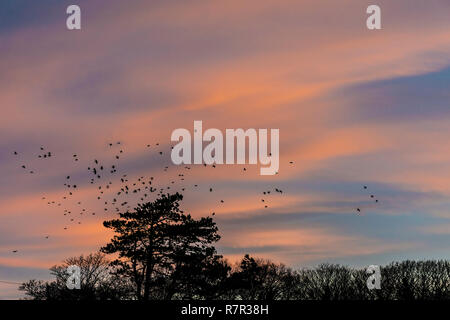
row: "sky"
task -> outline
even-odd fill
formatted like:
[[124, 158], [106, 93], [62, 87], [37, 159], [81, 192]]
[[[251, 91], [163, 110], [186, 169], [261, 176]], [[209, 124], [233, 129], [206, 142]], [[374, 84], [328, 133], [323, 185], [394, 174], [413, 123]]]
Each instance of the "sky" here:
[[[66, 258], [97, 251], [113, 235], [101, 225], [103, 220], [115, 217], [113, 212], [104, 213], [96, 198], [98, 185], [90, 185], [88, 169], [94, 159], [117, 165], [118, 175], [127, 173], [130, 179], [153, 176], [162, 185], [168, 185], [183, 172], [187, 179], [172, 186], [172, 191], [187, 185], [182, 207], [196, 218], [214, 213], [222, 237], [216, 249], [232, 262], [247, 253], [301, 269], [327, 262], [359, 267], [409, 259], [450, 259], [450, 149], [448, 143], [450, 124], [450, 2], [446, 0], [352, 1], [319, 0], [175, 1], [120, 1], [2, 0], [0, 10], [0, 281], [21, 282], [34, 278], [49, 279], [48, 268]], [[280, 130], [280, 166], [278, 175], [261, 176], [257, 165], [223, 165], [213, 167], [193, 166], [189, 172], [170, 163], [171, 132], [179, 127], [193, 131], [193, 120], [203, 120], [203, 128], [276, 128]], [[66, 7], [74, 3], [81, 7], [81, 30], [66, 30]], [[367, 30], [367, 6], [375, 3], [381, 7], [382, 30]], [[15, 284], [0, 283], [0, 300], [22, 297]], [[67, 174], [78, 186], [75, 196], [63, 201]], [[97, 215], [78, 216], [79, 202]], [[40, 147], [52, 152], [52, 158], [39, 159]], [[262, 204], [263, 191], [282, 189], [284, 194], [272, 192]], [[63, 208], [73, 211], [74, 221], [63, 215]], [[113, 157], [123, 149], [119, 162]], [[379, 201], [376, 205], [369, 195], [374, 194]], [[107, 145], [120, 140], [121, 145]]]

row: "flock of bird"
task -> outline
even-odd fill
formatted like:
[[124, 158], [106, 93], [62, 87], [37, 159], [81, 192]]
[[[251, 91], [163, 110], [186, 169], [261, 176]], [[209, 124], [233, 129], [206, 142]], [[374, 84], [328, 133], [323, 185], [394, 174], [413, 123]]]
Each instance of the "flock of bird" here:
[[[140, 176], [133, 178], [124, 172], [119, 173], [120, 162], [121, 156], [125, 154], [120, 141], [106, 145], [113, 151], [113, 155], [109, 154], [109, 161], [101, 161], [97, 159], [90, 160], [87, 169], [89, 181], [77, 182], [70, 174], [64, 176], [62, 185], [65, 189], [63, 196], [56, 200], [42, 196], [49, 206], [61, 207], [61, 214], [67, 218], [66, 225], [61, 228], [68, 230], [74, 224], [82, 224], [84, 216], [98, 214], [98, 210], [89, 209], [83, 204], [93, 199], [77, 199], [77, 191], [90, 184], [95, 186], [95, 199], [98, 204], [94, 205], [97, 209], [102, 206], [102, 213], [116, 213], [126, 211], [136, 207], [137, 203], [147, 202], [170, 192], [184, 192], [189, 189], [199, 190], [199, 185], [185, 182], [191, 166], [173, 166], [182, 172], [177, 171], [176, 176], [171, 179], [164, 178], [162, 185], [157, 185], [155, 176]], [[261, 201], [264, 208], [268, 208], [270, 203], [269, 196], [276, 194], [282, 195], [284, 191], [277, 187], [262, 191]], [[42, 159], [48, 159], [55, 156], [51, 151], [46, 151], [42, 145], [37, 158]], [[37, 170], [30, 170], [26, 164], [20, 164], [22, 169], [33, 175]], [[13, 151], [13, 155], [17, 158], [17, 161], [24, 161], [18, 151]], [[163, 155], [158, 143], [155, 143], [156, 154]], [[77, 154], [73, 154], [72, 160], [77, 163], [81, 159]], [[211, 184], [205, 189], [211, 193], [216, 190]], [[370, 198], [378, 203], [378, 199], [371, 193]], [[357, 213], [361, 213], [363, 206], [355, 208]], [[216, 168], [215, 164], [209, 165], [203, 164], [204, 167]], [[168, 172], [169, 166], [162, 167], [162, 172]], [[294, 165], [294, 161], [289, 161], [290, 166]], [[363, 186], [363, 190], [368, 190], [368, 186]], [[224, 203], [225, 199], [220, 199], [220, 204]], [[45, 235], [44, 239], [49, 239], [50, 235]], [[152, 149], [150, 143], [145, 146]], [[247, 171], [247, 167], [243, 167], [243, 172]], [[75, 201], [70, 205], [69, 200]], [[18, 249], [11, 252], [17, 253]], [[155, 197], [151, 197], [152, 193]]]

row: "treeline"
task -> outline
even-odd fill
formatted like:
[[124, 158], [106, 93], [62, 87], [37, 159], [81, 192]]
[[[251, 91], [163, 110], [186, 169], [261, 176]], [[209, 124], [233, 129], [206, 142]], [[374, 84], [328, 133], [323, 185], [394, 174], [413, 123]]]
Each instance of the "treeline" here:
[[[121, 213], [118, 219], [103, 222], [104, 226], [113, 230], [116, 235], [98, 253], [66, 259], [63, 263], [50, 269], [56, 280], [47, 282], [32, 279], [19, 287], [29, 299], [44, 300], [129, 300], [219, 299], [268, 300], [371, 300], [450, 299], [450, 261], [406, 261], [381, 267], [381, 289], [369, 290], [367, 284], [368, 275], [365, 269], [354, 269], [341, 265], [323, 264], [313, 269], [294, 270], [284, 265], [245, 255], [240, 262], [232, 265], [217, 253], [213, 244], [220, 239], [217, 226], [211, 217], [195, 219], [181, 211], [179, 205], [183, 195], [177, 194], [163, 196], [155, 201], [139, 205], [133, 212]], [[80, 270], [80, 289], [70, 289], [67, 285], [70, 276], [67, 272], [68, 266], [78, 266]], [[118, 258], [110, 261], [106, 254], [112, 254]]]
[[[152, 285], [149, 300], [171, 299], [274, 300], [450, 300], [450, 261], [413, 261], [395, 262], [381, 268], [381, 289], [369, 290], [366, 283], [369, 276], [364, 269], [353, 269], [342, 265], [323, 264], [314, 269], [294, 270], [283, 265], [260, 259], [256, 259], [246, 255], [240, 262], [232, 266], [224, 260], [218, 261], [220, 265], [200, 273], [194, 273], [178, 280], [174, 291], [174, 275], [165, 278], [160, 276]], [[135, 284], [117, 275], [115, 271], [103, 254], [97, 253], [68, 259], [61, 265], [50, 268], [56, 280], [49, 282], [30, 280], [19, 288], [26, 293], [28, 299], [45, 300], [138, 300]], [[66, 267], [75, 264], [81, 266], [81, 290], [68, 289]]]

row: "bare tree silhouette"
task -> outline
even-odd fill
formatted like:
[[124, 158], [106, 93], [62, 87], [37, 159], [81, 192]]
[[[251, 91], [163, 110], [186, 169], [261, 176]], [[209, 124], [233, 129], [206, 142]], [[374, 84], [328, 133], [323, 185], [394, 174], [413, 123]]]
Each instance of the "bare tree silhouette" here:
[[[66, 259], [61, 265], [56, 265], [50, 268], [51, 273], [55, 276], [55, 280], [51, 282], [45, 282], [38, 280], [31, 280], [21, 285], [19, 289], [25, 292], [26, 295], [37, 300], [111, 300], [128, 299], [132, 297], [132, 293], [130, 289], [130, 285], [125, 279], [116, 276], [109, 260], [106, 259], [104, 254], [100, 253], [96, 253], [85, 256], [83, 255]], [[75, 265], [80, 267], [80, 274], [81, 290], [70, 290], [67, 286], [67, 280], [70, 275], [66, 272], [68, 267]]]

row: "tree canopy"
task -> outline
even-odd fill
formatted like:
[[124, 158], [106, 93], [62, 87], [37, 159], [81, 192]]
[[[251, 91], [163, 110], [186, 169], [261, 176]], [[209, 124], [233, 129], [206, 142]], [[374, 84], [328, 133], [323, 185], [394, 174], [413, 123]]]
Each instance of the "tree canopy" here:
[[[180, 193], [164, 195], [153, 202], [141, 203], [134, 211], [119, 213], [119, 218], [103, 222], [104, 226], [114, 231], [115, 235], [108, 244], [101, 249], [104, 253], [113, 254], [118, 253], [118, 258], [112, 262], [117, 268], [117, 273], [132, 280], [134, 284], [137, 298], [145, 300], [158, 297], [170, 298], [175, 293], [174, 289], [179, 286], [184, 274], [194, 275], [202, 272], [200, 265], [214, 267], [220, 257], [216, 256], [216, 250], [212, 244], [220, 239], [215, 222], [209, 217], [203, 217], [197, 220], [180, 210], [180, 201], [184, 198]], [[165, 290], [152, 290], [156, 284], [160, 284], [165, 282]]]

